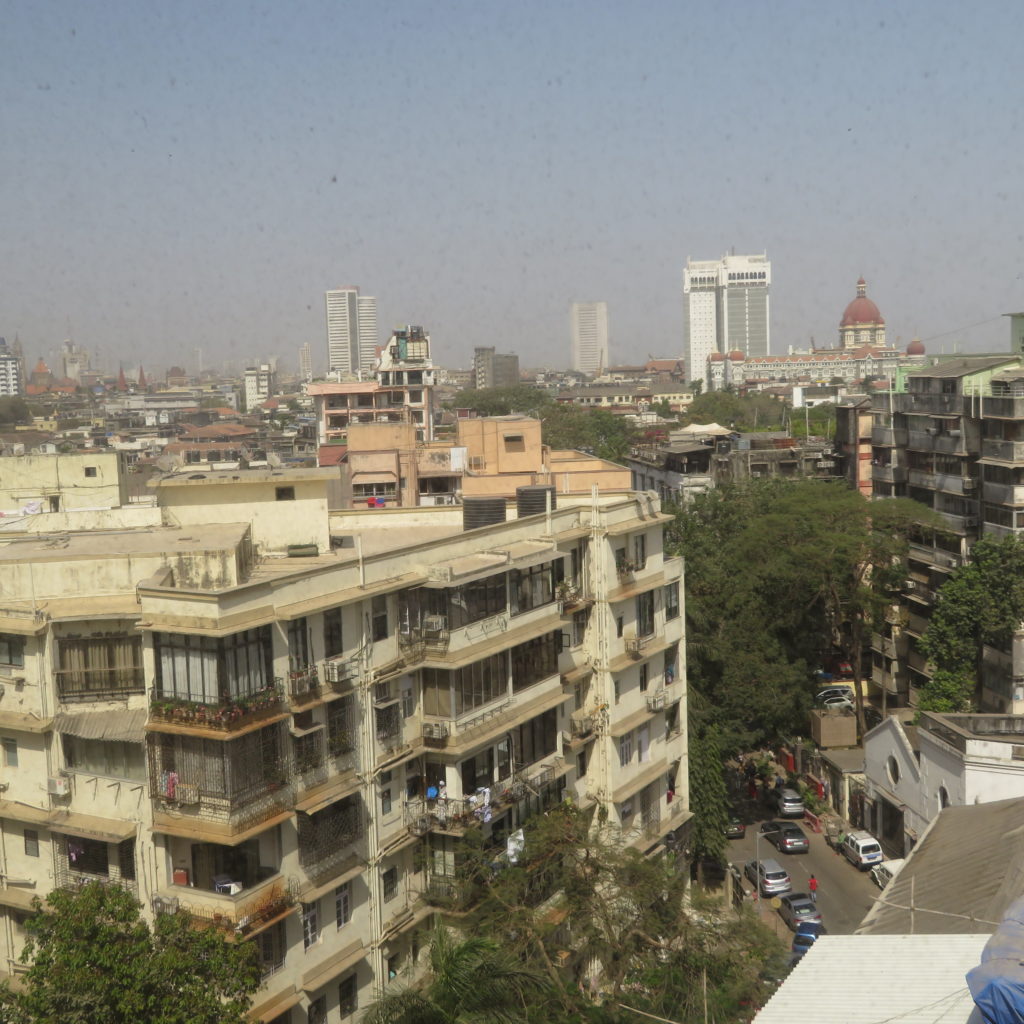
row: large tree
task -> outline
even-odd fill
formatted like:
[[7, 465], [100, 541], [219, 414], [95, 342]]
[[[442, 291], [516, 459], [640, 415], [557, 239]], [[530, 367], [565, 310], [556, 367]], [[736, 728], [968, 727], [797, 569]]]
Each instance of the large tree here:
[[29, 966], [23, 991], [4, 990], [0, 996], [0, 1013], [8, 1024], [243, 1024], [261, 977], [255, 944], [230, 942], [219, 929], [194, 927], [186, 914], [159, 915], [152, 928], [140, 917], [138, 900], [123, 887], [91, 883], [76, 891], [56, 890], [48, 896], [45, 906], [38, 898], [26, 926], [28, 935], [22, 958]]

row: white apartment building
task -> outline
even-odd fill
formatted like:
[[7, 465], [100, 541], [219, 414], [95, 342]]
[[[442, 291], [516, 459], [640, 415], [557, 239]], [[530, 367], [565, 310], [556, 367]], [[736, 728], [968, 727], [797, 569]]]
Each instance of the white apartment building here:
[[571, 354], [571, 368], [580, 372], [595, 374], [600, 372], [609, 365], [609, 355], [608, 311], [606, 302], [574, 302], [571, 307], [571, 329], [572, 333]]
[[360, 296], [358, 287], [342, 287], [325, 292], [326, 306], [328, 361], [328, 370], [342, 374], [369, 373], [374, 365], [378, 343], [378, 331], [376, 299], [369, 296]]
[[683, 272], [684, 320], [684, 356], [687, 373], [700, 380], [707, 371], [709, 357], [716, 352], [726, 355], [737, 351], [747, 358], [766, 356], [770, 350], [770, 315], [769, 298], [771, 279], [771, 265], [765, 254], [750, 255], [728, 255], [719, 260], [688, 260]]
[[598, 811], [643, 853], [656, 850], [689, 816], [682, 564], [662, 551], [665, 516], [652, 494], [560, 498], [557, 510], [465, 531], [458, 508], [326, 514], [327, 470], [182, 474], [155, 482], [159, 508], [145, 510], [150, 526], [132, 528], [136, 509], [112, 510], [89, 531], [2, 538], [0, 545], [0, 830], [0, 944], [6, 973], [16, 974], [31, 897], [88, 880], [121, 882], [135, 892], [149, 915], [178, 911], [257, 945], [265, 975], [251, 1019], [286, 1024], [349, 1021], [390, 981], [414, 978], [432, 916], [465, 901], [456, 858], [463, 835], [476, 830], [502, 850], [528, 817], [566, 798]]
[[277, 373], [269, 363], [245, 369], [244, 376], [245, 410], [251, 412], [268, 399], [277, 393]]
[[17, 396], [21, 394], [23, 389], [23, 382], [21, 376], [21, 367], [20, 360], [14, 355], [6, 351], [0, 351], [0, 396]]
[[299, 371], [300, 377], [303, 381], [308, 382], [312, 380], [312, 354], [310, 345], [308, 342], [299, 347]]

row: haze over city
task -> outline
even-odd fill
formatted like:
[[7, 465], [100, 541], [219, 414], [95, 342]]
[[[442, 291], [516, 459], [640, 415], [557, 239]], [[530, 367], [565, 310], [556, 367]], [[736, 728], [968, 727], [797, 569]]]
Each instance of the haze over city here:
[[1024, 87], [1016, 70], [1024, 7], [1002, 3], [731, 4], [350, 3], [133, 5], [4, 4], [5, 57], [0, 68], [5, 130], [0, 335], [19, 336], [29, 360], [53, 351], [68, 334], [103, 360], [190, 365], [199, 346], [207, 363], [279, 354], [292, 366], [299, 345], [311, 342], [316, 369], [325, 366], [324, 290], [351, 283], [378, 299], [381, 338], [395, 322], [422, 323], [431, 331], [439, 363], [466, 365], [476, 344], [518, 352], [523, 366], [568, 364], [570, 301], [608, 301], [613, 362], [682, 352], [682, 269], [687, 259], [766, 251], [772, 262], [772, 350], [835, 342], [839, 318], [863, 273], [898, 346], [919, 334], [931, 352], [1006, 348], [1005, 312], [1024, 308], [1019, 184], [1024, 146], [1018, 118]]

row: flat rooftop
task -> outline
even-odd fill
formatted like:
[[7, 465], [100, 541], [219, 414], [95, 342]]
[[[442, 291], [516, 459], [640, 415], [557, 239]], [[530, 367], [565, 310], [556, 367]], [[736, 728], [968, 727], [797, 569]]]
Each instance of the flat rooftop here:
[[326, 481], [338, 478], [337, 470], [329, 468], [307, 468], [186, 471], [164, 475], [148, 481], [147, 486], [154, 488], [217, 484], [249, 484], [266, 482], [283, 483], [307, 481]]

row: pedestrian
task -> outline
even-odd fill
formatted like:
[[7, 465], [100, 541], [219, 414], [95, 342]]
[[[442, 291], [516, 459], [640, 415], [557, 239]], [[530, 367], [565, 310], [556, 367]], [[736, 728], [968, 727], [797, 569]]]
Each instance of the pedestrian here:
[[811, 901], [816, 903], [817, 892], [818, 888], [818, 882], [815, 875], [811, 874], [809, 879], [808, 886]]

